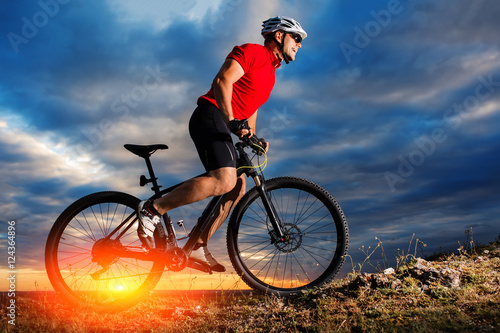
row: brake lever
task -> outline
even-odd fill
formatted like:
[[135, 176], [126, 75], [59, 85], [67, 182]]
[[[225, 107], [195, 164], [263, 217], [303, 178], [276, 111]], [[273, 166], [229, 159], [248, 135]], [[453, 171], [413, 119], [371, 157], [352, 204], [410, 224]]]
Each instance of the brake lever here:
[[[259, 138], [254, 135], [250, 137], [246, 135], [242, 137], [242, 138], [252, 150], [253, 152], [259, 156], [263, 155], [265, 153], [266, 145], [267, 147], [266, 142], [263, 138]], [[255, 147], [255, 145], [261, 148], [261, 149]]]

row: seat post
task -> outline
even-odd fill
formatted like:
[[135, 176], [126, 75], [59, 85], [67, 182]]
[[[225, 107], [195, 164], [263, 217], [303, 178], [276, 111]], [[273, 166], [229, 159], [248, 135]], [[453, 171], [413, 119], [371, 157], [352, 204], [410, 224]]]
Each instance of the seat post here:
[[151, 189], [156, 193], [154, 194], [159, 194], [161, 186], [158, 185], [157, 179], [154, 173], [151, 161], [150, 160], [150, 155], [145, 155], [147, 156], [143, 156], [143, 157], [145, 160], [150, 177], [150, 181], [151, 181], [153, 185]]

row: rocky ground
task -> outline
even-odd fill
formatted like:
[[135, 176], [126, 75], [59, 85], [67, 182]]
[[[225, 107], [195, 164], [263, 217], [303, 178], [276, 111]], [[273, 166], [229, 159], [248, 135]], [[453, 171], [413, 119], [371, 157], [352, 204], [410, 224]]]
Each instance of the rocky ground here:
[[349, 277], [289, 299], [284, 299], [248, 294], [228, 293], [216, 298], [190, 295], [171, 297], [153, 295], [135, 307], [118, 314], [98, 314], [69, 307], [56, 298], [52, 299], [40, 294], [38, 298], [28, 297], [18, 299], [18, 314], [16, 326], [8, 325], [5, 318], [6, 309], [2, 302], [1, 314], [3, 331], [12, 332], [476, 332], [500, 332], [500, 240], [490, 245], [479, 247], [471, 251], [442, 256], [429, 260], [408, 256], [396, 267], [377, 273], [352, 273]]

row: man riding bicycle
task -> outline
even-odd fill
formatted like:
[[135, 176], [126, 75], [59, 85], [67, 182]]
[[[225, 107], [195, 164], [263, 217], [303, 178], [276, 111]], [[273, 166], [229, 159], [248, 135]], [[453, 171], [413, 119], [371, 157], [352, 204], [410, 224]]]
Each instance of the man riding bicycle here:
[[245, 192], [245, 176], [237, 177], [236, 166], [236, 154], [232, 140], [231, 132], [240, 137], [255, 134], [257, 111], [269, 98], [275, 82], [275, 72], [283, 60], [287, 63], [294, 61], [302, 40], [308, 36], [299, 23], [290, 17], [278, 16], [264, 21], [261, 34], [265, 39], [264, 45], [248, 44], [237, 46], [230, 52], [215, 78], [209, 91], [198, 99], [196, 108], [189, 122], [189, 131], [207, 174], [187, 181], [163, 197], [152, 201], [144, 201], [140, 203], [138, 209], [139, 225], [137, 231], [144, 247], [152, 249], [152, 238], [154, 229], [160, 221], [160, 216], [172, 209], [199, 201], [209, 197], [228, 193], [226, 200], [211, 227], [200, 238], [190, 257], [201, 261], [210, 266], [213, 271], [222, 272], [226, 269], [216, 261], [207, 249], [207, 241], [220, 226], [231, 209]]

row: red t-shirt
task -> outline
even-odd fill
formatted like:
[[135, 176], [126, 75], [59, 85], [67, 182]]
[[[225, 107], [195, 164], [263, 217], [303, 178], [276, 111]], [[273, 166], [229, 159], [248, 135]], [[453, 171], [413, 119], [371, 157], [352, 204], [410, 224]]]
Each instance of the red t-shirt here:
[[[275, 81], [275, 74], [276, 68], [280, 67], [280, 62], [272, 51], [266, 46], [255, 44], [245, 44], [240, 46], [235, 46], [231, 53], [226, 57], [236, 60], [242, 67], [245, 73], [238, 81], [233, 84], [232, 107], [234, 117], [241, 120], [247, 119], [257, 111], [259, 107], [267, 101], [273, 88]], [[212, 85], [208, 93], [200, 97], [198, 102], [203, 98], [218, 107], [217, 103], [215, 99]]]

